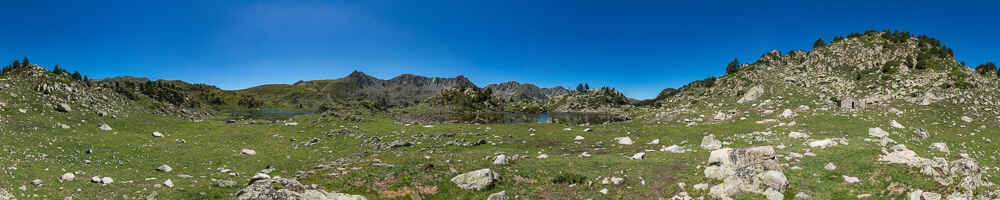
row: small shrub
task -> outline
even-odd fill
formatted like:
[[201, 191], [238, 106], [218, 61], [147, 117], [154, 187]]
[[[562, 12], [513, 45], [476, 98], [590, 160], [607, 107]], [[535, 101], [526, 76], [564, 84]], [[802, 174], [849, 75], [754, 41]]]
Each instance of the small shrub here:
[[585, 182], [587, 178], [587, 177], [582, 175], [570, 173], [564, 173], [559, 175], [552, 179], [552, 183], [559, 184], [580, 184]]

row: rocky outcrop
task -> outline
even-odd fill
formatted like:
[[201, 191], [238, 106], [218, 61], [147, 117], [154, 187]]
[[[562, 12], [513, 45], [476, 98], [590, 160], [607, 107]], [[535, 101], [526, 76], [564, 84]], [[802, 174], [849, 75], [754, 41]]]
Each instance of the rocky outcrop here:
[[482, 169], [473, 171], [461, 174], [456, 176], [450, 180], [460, 188], [468, 190], [474, 190], [478, 191], [480, 190], [487, 189], [492, 186], [495, 182], [500, 180], [501, 176], [495, 172], [490, 169]]
[[306, 189], [306, 187], [297, 181], [288, 179], [277, 178], [265, 179], [255, 181], [241, 191], [237, 195], [237, 199], [242, 200], [365, 200], [365, 197], [358, 195], [353, 195], [335, 192], [328, 192], [317, 190]]
[[543, 103], [554, 96], [563, 94], [569, 92], [568, 90], [560, 86], [549, 88], [540, 88], [532, 84], [522, 84], [514, 81], [504, 82], [505, 83], [487, 85], [484, 89], [491, 89], [494, 97], [504, 101], [530, 101]]
[[788, 187], [789, 182], [783, 173], [780, 165], [776, 159], [776, 154], [772, 146], [759, 146], [758, 147], [740, 148], [733, 149], [729, 148], [720, 149], [712, 151], [709, 158], [709, 165], [704, 171], [705, 177], [724, 181], [710, 188], [709, 193], [713, 196], [724, 199], [740, 194], [749, 192], [763, 194], [769, 199], [784, 199], [783, 193]]

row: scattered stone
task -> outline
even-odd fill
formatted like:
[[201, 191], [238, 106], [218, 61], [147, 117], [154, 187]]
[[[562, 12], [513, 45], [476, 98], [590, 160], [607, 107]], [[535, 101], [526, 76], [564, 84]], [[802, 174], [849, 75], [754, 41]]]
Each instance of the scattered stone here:
[[586, 128], [582, 131], [587, 132], [592, 132], [592, 129], [590, 128]]
[[687, 151], [687, 150], [682, 147], [681, 147], [677, 145], [671, 145], [673, 146], [666, 147], [661, 149], [661, 151], [665, 151], [673, 153], [683, 153]]
[[93, 176], [91, 179], [91, 182], [96, 183], [101, 183], [102, 181], [101, 177], [97, 176]]
[[219, 187], [226, 188], [231, 187], [236, 185], [238, 184], [234, 181], [228, 180], [215, 179], [211, 179], [211, 183], [212, 182], [214, 186]]
[[608, 194], [609, 190], [606, 188], [604, 188], [599, 191], [599, 192], [604, 195]]
[[507, 165], [509, 161], [509, 157], [504, 154], [498, 154], [494, 159], [493, 164], [498, 165]]
[[961, 119], [963, 121], [967, 123], [970, 123], [974, 121], [974, 119], [970, 117], [966, 116], [962, 116]]
[[789, 137], [791, 138], [798, 139], [806, 139], [810, 136], [808, 134], [800, 132], [793, 131], [789, 133]]
[[633, 141], [628, 137], [619, 137], [614, 139], [619, 143], [617, 144], [628, 145], [632, 145], [633, 143]]
[[824, 169], [832, 171], [832, 170], [836, 170], [837, 167], [832, 162], [828, 162], [824, 167]]
[[861, 194], [857, 195], [857, 197], [859, 200], [871, 200], [873, 199], [873, 195], [871, 194]]
[[878, 138], [886, 137], [890, 134], [878, 127], [873, 127], [875, 128], [869, 128], [868, 131], [869, 136], [875, 137]]
[[582, 136], [575, 136], [574, 140], [580, 141], [578, 140], [583, 140], [586, 139]]
[[895, 120], [891, 120], [890, 123], [891, 127], [900, 129], [904, 129], [907, 128]]
[[244, 155], [248, 155], [252, 156], [257, 154], [256, 151], [249, 149], [242, 149], [240, 153], [240, 154]]
[[69, 129], [72, 128], [68, 125], [60, 123], [57, 123], [57, 126], [63, 129]]
[[810, 198], [812, 197], [807, 194], [803, 192], [798, 192], [795, 196], [794, 195], [795, 199], [812, 199]]
[[60, 178], [61, 181], [72, 181], [76, 179], [75, 174], [71, 173], [64, 173]]
[[152, 135], [154, 137], [164, 137], [164, 135], [162, 133], [158, 132], [153, 132]]
[[646, 144], [653, 145], [659, 144], [660, 140], [661, 139], [655, 139]]
[[12, 194], [1, 188], [0, 189], [0, 200], [11, 200], [15, 199], [15, 196]]
[[535, 158], [541, 159], [545, 159], [549, 157], [547, 154], [542, 154], [540, 155], [539, 155]]
[[56, 110], [60, 112], [72, 112], [72, 111], [71, 107], [67, 104], [63, 103], [61, 103], [56, 106]]
[[105, 131], [109, 131], [114, 130], [109, 125], [105, 123], [106, 124], [101, 124], [99, 127], [99, 129]]
[[509, 200], [509, 198], [506, 194], [506, 191], [499, 191], [501, 192], [494, 193], [488, 196], [487, 200]]
[[36, 180], [32, 180], [31, 183], [33, 185], [37, 186], [41, 186], [43, 183], [43, 181], [39, 179], [34, 179]]
[[630, 159], [635, 160], [640, 160], [645, 158], [646, 157], [646, 153], [642, 152], [634, 154], [631, 158], [630, 156]]
[[451, 182], [455, 183], [459, 187], [463, 189], [470, 190], [475, 190], [477, 191], [489, 188], [497, 181], [501, 179], [500, 175], [491, 170], [492, 169], [482, 169], [465, 173], [456, 176], [451, 179]]
[[164, 181], [163, 185], [169, 188], [175, 187], [174, 186], [174, 184], [171, 179], [166, 179], [168, 180]]
[[171, 172], [173, 168], [168, 165], [164, 164], [157, 168], [158, 171], [167, 172]]
[[795, 116], [795, 114], [792, 110], [788, 109], [786, 109], [777, 117], [782, 118], [790, 118]]
[[714, 135], [715, 134], [709, 134], [711, 135], [704, 136], [701, 143], [701, 148], [708, 150], [716, 150], [722, 147], [722, 142], [716, 139]]
[[397, 148], [402, 147], [412, 146], [412, 143], [405, 141], [397, 140], [395, 140], [389, 144], [389, 147], [393, 148]]
[[100, 183], [101, 183], [105, 185], [106, 185], [110, 184], [114, 182], [114, 179], [110, 177], [102, 177]]
[[846, 183], [851, 184], [855, 183], [860, 182], [860, 179], [858, 177], [854, 177], [850, 176], [842, 175], [843, 178]]
[[938, 142], [940, 143], [934, 143], [929, 147], [932, 149], [933, 149], [946, 153], [950, 154], [950, 151], [947, 145], [947, 144]]
[[826, 138], [828, 139], [818, 140], [808, 142], [808, 146], [815, 148], [815, 147], [824, 148], [824, 149], [828, 147], [837, 146], [838, 144], [842, 144], [847, 145], [848, 143], [846, 139], [840, 138]]
[[257, 173], [251, 178], [251, 182], [256, 181], [254, 180], [271, 179], [271, 176], [267, 174], [263, 173]]

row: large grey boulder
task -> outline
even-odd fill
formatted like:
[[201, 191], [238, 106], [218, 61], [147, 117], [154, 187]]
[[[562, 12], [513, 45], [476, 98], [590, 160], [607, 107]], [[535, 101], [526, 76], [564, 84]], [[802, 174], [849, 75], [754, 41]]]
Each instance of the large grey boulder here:
[[454, 183], [460, 188], [468, 190], [481, 190], [486, 189], [490, 187], [497, 181], [501, 179], [500, 175], [491, 170], [487, 168], [469, 172], [455, 176], [450, 181]]
[[739, 104], [741, 104], [753, 101], [760, 97], [763, 94], [764, 90], [762, 86], [758, 85], [753, 87], [746, 91], [744, 95], [736, 102]]
[[510, 198], [506, 195], [506, 191], [502, 191], [500, 192], [494, 193], [488, 196], [487, 200], [509, 200]]
[[770, 199], [781, 199], [784, 195], [778, 195], [787, 189], [789, 182], [776, 158], [776, 154], [773, 147], [769, 146], [757, 146], [759, 147], [737, 148], [735, 149], [727, 148], [715, 150], [710, 153], [709, 162], [709, 166], [705, 168], [704, 173], [706, 177], [724, 181], [722, 183], [714, 186], [709, 189], [709, 194], [718, 198], [725, 199], [735, 195], [750, 192], [766, 195]]
[[255, 181], [241, 191], [237, 195], [237, 199], [242, 200], [366, 200], [365, 196], [353, 195], [335, 192], [327, 192], [319, 190], [308, 190], [304, 185], [297, 181], [289, 179], [277, 178], [265, 179]]

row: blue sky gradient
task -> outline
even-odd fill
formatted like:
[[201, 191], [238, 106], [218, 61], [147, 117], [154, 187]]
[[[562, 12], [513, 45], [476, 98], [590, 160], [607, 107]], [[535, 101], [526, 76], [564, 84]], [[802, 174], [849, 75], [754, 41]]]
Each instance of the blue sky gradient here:
[[734, 58], [750, 63], [773, 48], [784, 52], [795, 49], [809, 50], [816, 38], [828, 39], [870, 29], [895, 29], [933, 36], [955, 50], [956, 57], [970, 65], [1000, 60], [1000, 4], [995, 1], [914, 1], [904, 2], [868, 1], [582, 1], [278, 1], [58, 1], [6, 1], [0, 9], [0, 60], [12, 61], [27, 55], [34, 63], [50, 67], [54, 64], [96, 78], [126, 75], [212, 84], [225, 89], [241, 89], [257, 85], [343, 77], [356, 69], [380, 78], [390, 78], [403, 73], [441, 77], [464, 75], [480, 86], [511, 80], [547, 87], [562, 85], [570, 88], [585, 81], [593, 87], [608, 86], [622, 90], [627, 96], [642, 99], [655, 97], [662, 88], [679, 87], [691, 81], [722, 74], [726, 64]]

